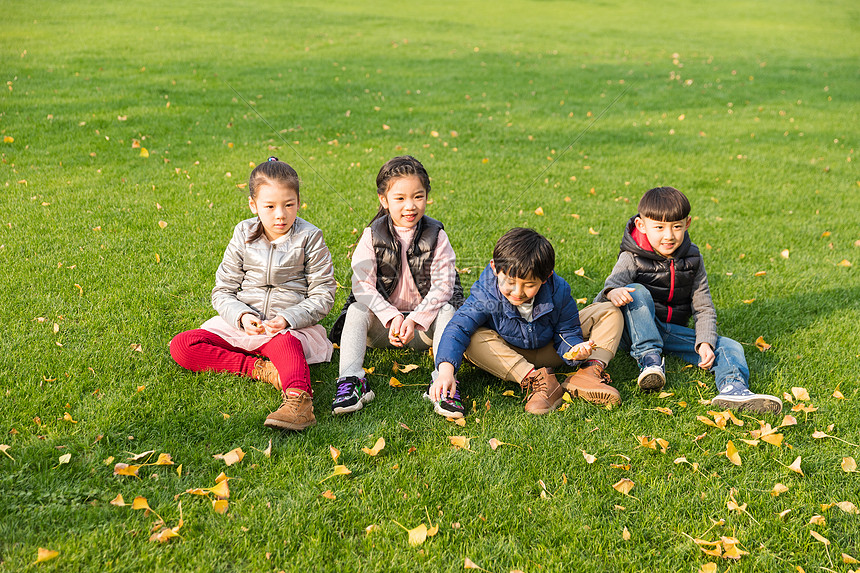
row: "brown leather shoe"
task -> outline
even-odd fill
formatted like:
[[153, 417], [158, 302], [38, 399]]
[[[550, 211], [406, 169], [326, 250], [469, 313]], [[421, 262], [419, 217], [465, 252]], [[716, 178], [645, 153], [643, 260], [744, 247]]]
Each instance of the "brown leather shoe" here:
[[263, 381], [273, 385], [278, 391], [282, 391], [281, 381], [277, 369], [272, 362], [266, 359], [260, 358], [256, 360], [251, 377], [254, 379]]
[[560, 386], [554, 373], [548, 368], [541, 368], [533, 371], [530, 375], [525, 378], [521, 384], [523, 388], [529, 390], [525, 407], [525, 411], [532, 414], [546, 414], [556, 409], [562, 402], [564, 393], [564, 389]]
[[608, 404], [615, 405], [621, 405], [621, 400], [619, 391], [610, 385], [611, 379], [599, 363], [593, 362], [588, 365], [580, 368], [577, 372], [566, 379], [563, 384], [564, 389], [574, 398], [579, 397], [591, 403], [602, 405]]
[[284, 390], [282, 404], [277, 410], [269, 414], [264, 423], [265, 427], [280, 429], [303, 430], [316, 424], [313, 408], [312, 398], [307, 392], [293, 388]]

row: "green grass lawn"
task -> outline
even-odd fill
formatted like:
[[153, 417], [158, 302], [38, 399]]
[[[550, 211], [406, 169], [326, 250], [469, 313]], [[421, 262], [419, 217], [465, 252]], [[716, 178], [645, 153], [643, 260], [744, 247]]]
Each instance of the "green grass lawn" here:
[[[468, 558], [487, 571], [695, 571], [711, 561], [722, 571], [849, 571], [842, 554], [860, 559], [860, 516], [826, 504], [860, 501], [860, 475], [841, 470], [843, 457], [859, 458], [860, 176], [857, 171], [860, 7], [849, 1], [589, 3], [559, 1], [437, 2], [429, 4], [330, 2], [5, 2], [0, 27], [0, 186], [0, 324], [0, 443], [10, 447], [0, 457], [0, 570], [233, 571], [457, 571]], [[782, 396], [794, 387], [807, 388], [814, 411], [791, 412], [798, 424], [781, 428], [782, 446], [744, 443], [759, 425], [751, 415], [724, 430], [704, 425], [714, 377], [669, 358], [668, 398], [638, 393], [634, 361], [621, 354], [608, 367], [624, 403], [611, 411], [580, 402], [545, 417], [529, 417], [503, 384], [467, 366], [460, 377], [468, 409], [465, 428], [442, 419], [420, 397], [433, 364], [429, 355], [397, 350], [368, 352], [376, 401], [355, 416], [330, 416], [337, 363], [311, 367], [318, 425], [300, 434], [270, 432], [261, 424], [280, 399], [268, 385], [226, 374], [188, 373], [170, 360], [170, 337], [213, 316], [208, 293], [234, 225], [249, 214], [242, 184], [254, 164], [273, 154], [292, 164], [303, 178], [301, 215], [324, 230], [340, 284], [349, 285], [349, 249], [376, 210], [375, 176], [383, 161], [405, 152], [420, 158], [432, 176], [430, 215], [446, 223], [466, 287], [476, 280], [498, 237], [512, 226], [532, 226], [550, 238], [575, 296], [592, 301], [615, 261], [624, 224], [647, 189], [668, 184], [685, 191], [693, 205], [692, 239], [704, 252], [722, 334], [746, 344], [753, 389]], [[139, 495], [172, 528], [183, 518], [178, 538], [163, 544], [148, 541], [158, 516], [109, 504], [119, 493], [129, 505]], [[137, 477], [113, 475], [114, 464], [148, 450], [171, 454], [174, 466], [144, 466]], [[211, 487], [222, 470], [231, 478], [227, 513], [186, 489]], [[745, 554], [737, 561], [706, 555], [693, 539], [716, 540], [735, 537]], [[419, 364], [396, 389], [388, 385], [394, 362]], [[439, 532], [413, 548], [404, 529], [423, 524]], [[245, 460], [229, 467], [211, 456], [241, 447]], [[332, 477], [331, 445], [352, 474]], [[668, 441], [667, 452], [640, 446], [639, 435]], [[361, 452], [381, 436], [387, 445], [376, 458]], [[628, 498], [611, 487], [624, 477], [636, 484]], [[38, 548], [59, 551], [59, 556], [35, 566]], [[470, 451], [452, 448], [450, 436], [471, 437]], [[737, 467], [723, 454], [732, 440], [743, 463]], [[762, 353], [753, 345], [760, 335], [773, 347]], [[776, 427], [784, 415], [757, 418]], [[800, 456], [803, 476], [787, 468]], [[511, 445], [491, 449], [491, 437]]]

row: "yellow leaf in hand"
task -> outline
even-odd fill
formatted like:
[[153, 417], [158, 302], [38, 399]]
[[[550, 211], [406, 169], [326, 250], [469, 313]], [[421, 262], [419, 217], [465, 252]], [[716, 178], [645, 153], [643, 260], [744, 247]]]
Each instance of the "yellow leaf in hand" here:
[[376, 442], [373, 448], [369, 448], [363, 447], [362, 450], [365, 453], [371, 456], [376, 456], [385, 446], [385, 439], [381, 436]]

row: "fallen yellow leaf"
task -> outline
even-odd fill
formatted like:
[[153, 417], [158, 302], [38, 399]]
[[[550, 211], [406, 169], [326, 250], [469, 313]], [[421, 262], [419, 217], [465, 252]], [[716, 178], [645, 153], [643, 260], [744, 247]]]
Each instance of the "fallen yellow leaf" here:
[[764, 352], [772, 347], [771, 346], [771, 345], [766, 342], [762, 336], [760, 336], [755, 340], [755, 345], [760, 351]]
[[847, 473], [852, 473], [857, 471], [857, 466], [856, 462], [853, 457], [843, 457], [841, 465], [842, 470]]
[[801, 387], [792, 387], [791, 391], [794, 396], [796, 400], [803, 401], [807, 401], [811, 400], [810, 396], [808, 392], [805, 388]]
[[790, 466], [787, 468], [803, 476], [803, 472], [801, 468], [801, 456], [798, 456]]
[[413, 364], [401, 365], [394, 361], [393, 366], [393, 371], [396, 373], [400, 372], [407, 373], [417, 369], [418, 367], [417, 365]]
[[612, 486], [615, 490], [625, 495], [629, 495], [629, 493], [635, 486], [634, 482], [628, 478], [623, 478], [613, 485]]
[[213, 455], [213, 458], [223, 460], [228, 467], [242, 461], [245, 455], [243, 451], [239, 446], [230, 451], [225, 454], [217, 454]]
[[339, 457], [341, 453], [340, 450], [330, 445], [330, 452], [332, 459], [336, 462]]
[[219, 499], [217, 500], [212, 500], [213, 510], [218, 514], [223, 515], [228, 511], [229, 503], [226, 499]]
[[333, 470], [333, 473], [328, 476], [319, 482], [321, 483], [333, 477], [341, 475], [347, 475], [353, 473], [346, 466], [342, 465], [336, 465]]
[[47, 561], [55, 558], [59, 555], [59, 551], [51, 550], [45, 548], [39, 547], [37, 551], [37, 559], [34, 563], [39, 563]]
[[389, 383], [390, 386], [395, 388], [402, 387], [403, 385], [397, 378], [393, 377], [391, 377]]
[[830, 546], [830, 541], [815, 531], [814, 530], [810, 530], [810, 532], [811, 536], [826, 546]]
[[148, 504], [148, 502], [146, 498], [139, 496], [133, 500], [132, 507], [133, 510], [145, 509], [146, 510], [152, 511]]
[[335, 500], [336, 498], [335, 494], [330, 490], [331, 489], [327, 490], [320, 495], [325, 498], [331, 500]]
[[585, 460], [588, 464], [592, 464], [596, 461], [596, 457], [592, 455], [587, 453], [585, 450], [581, 450], [583, 456]]
[[783, 493], [787, 492], [789, 488], [783, 484], [777, 482], [771, 491], [771, 495], [775, 497], [779, 496], [782, 492]]
[[860, 509], [858, 509], [856, 505], [851, 502], [847, 501], [843, 501], [841, 502], [837, 502], [835, 505], [845, 513], [854, 514], [860, 514]]
[[369, 448], [363, 447], [362, 450], [365, 453], [371, 456], [376, 456], [385, 446], [385, 439], [381, 436], [376, 442], [373, 448]]
[[725, 453], [730, 462], [737, 466], [742, 465], [741, 459], [739, 455], [738, 450], [730, 439], [727, 444], [727, 449]]
[[470, 438], [462, 436], [450, 436], [449, 439], [452, 445], [455, 447], [467, 450], [469, 450], [470, 442]]

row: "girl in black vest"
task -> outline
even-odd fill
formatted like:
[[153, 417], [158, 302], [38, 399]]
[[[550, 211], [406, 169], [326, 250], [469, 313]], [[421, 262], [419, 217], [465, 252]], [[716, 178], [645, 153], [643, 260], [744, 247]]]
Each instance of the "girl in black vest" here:
[[408, 347], [419, 350], [436, 349], [445, 326], [464, 300], [455, 267], [455, 254], [441, 223], [425, 215], [430, 183], [425, 167], [412, 156], [398, 156], [386, 162], [379, 171], [376, 181], [380, 207], [378, 213], [363, 233], [352, 257], [352, 291], [329, 337], [340, 345], [339, 376], [332, 408], [333, 414], [355, 412], [374, 399], [374, 394], [367, 384], [363, 365], [366, 348]]

